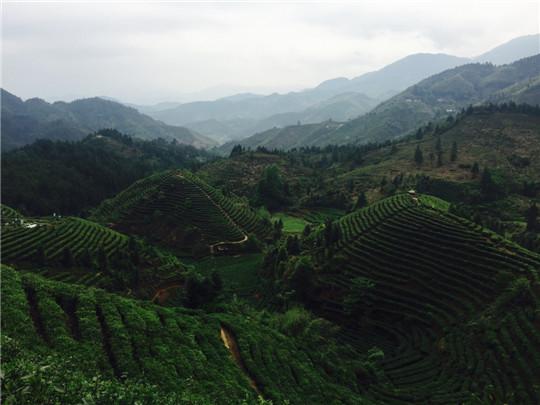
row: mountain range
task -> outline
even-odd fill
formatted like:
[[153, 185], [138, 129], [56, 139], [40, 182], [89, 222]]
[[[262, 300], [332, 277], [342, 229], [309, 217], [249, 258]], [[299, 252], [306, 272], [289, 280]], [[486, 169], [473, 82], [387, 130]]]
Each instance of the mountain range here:
[[132, 135], [142, 139], [155, 139], [159, 137], [198, 147], [209, 147], [215, 145], [214, 141], [189, 129], [182, 127], [167, 125], [122, 104], [96, 97], [78, 100], [69, 103], [63, 102], [50, 103], [38, 98], [32, 98], [25, 101], [1, 88], [2, 147], [5, 151], [31, 143], [39, 138], [62, 140], [80, 140], [90, 133], [103, 128], [113, 128]]
[[[314, 125], [300, 125], [275, 128], [256, 134], [237, 143], [250, 148], [265, 147], [269, 149], [290, 149], [295, 147], [320, 146], [331, 144], [362, 144], [372, 142], [381, 142], [398, 138], [407, 134], [430, 121], [434, 121], [455, 113], [468, 105], [489, 102], [526, 102], [533, 105], [540, 104], [540, 55], [525, 58], [508, 65], [497, 66], [487, 63], [468, 64], [451, 69], [425, 79], [379, 105], [370, 112], [346, 123], [322, 123]], [[230, 142], [219, 147], [224, 152], [228, 152], [236, 142]]]
[[384, 101], [426, 78], [449, 69], [469, 63], [488, 62], [498, 65], [510, 63], [522, 58], [540, 53], [540, 35], [530, 35], [516, 38], [474, 58], [467, 58], [444, 54], [435, 54], [421, 53], [407, 56], [376, 71], [370, 72], [351, 79], [341, 77], [324, 81], [314, 88], [283, 94], [276, 93], [265, 96], [247, 93], [227, 97], [212, 101], [201, 101], [182, 104], [167, 103], [154, 106], [135, 106], [140, 111], [171, 125], [182, 125], [202, 133], [221, 142], [243, 138], [257, 132], [261, 132], [267, 129], [295, 124], [299, 121], [303, 123], [316, 123], [330, 119], [341, 121], [355, 118], [370, 111], [380, 102]]

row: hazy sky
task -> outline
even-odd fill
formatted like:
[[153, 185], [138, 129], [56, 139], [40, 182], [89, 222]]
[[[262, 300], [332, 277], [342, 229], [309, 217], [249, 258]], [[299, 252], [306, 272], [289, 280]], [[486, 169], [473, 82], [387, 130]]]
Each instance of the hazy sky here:
[[250, 3], [108, 2], [80, 2], [30, 3], [2, 2], [2, 87], [24, 98], [38, 96], [48, 100], [105, 95], [132, 102], [143, 103], [185, 100], [188, 93], [190, 98], [217, 96], [240, 91], [268, 92], [294, 90], [313, 86], [326, 79], [343, 76], [352, 77], [379, 68], [408, 54], [420, 52], [441, 52], [464, 56], [475, 56], [515, 37], [539, 32], [539, 1], [477, 1], [473, 0], [431, 1], [395, 1], [381, 0], [332, 3], [280, 2]]

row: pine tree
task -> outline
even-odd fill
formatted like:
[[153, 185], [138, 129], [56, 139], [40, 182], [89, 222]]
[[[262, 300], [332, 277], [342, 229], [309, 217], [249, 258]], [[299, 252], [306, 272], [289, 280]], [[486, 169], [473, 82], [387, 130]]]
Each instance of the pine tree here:
[[437, 154], [437, 167], [441, 167], [443, 165], [443, 161], [442, 158], [443, 153], [442, 151], [438, 151]]
[[423, 162], [423, 154], [421, 150], [419, 145], [417, 145], [414, 156], [414, 159], [417, 165], [420, 166]]
[[452, 144], [450, 160], [453, 162], [455, 162], [457, 159], [458, 152], [457, 145], [456, 141], [455, 140]]

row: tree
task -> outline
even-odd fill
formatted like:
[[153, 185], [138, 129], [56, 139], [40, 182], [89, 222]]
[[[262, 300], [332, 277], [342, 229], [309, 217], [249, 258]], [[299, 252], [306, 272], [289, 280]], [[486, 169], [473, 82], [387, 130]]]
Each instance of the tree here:
[[73, 258], [71, 250], [67, 245], [63, 250], [62, 259], [62, 265], [67, 268], [69, 268], [73, 267]]
[[236, 156], [240, 155], [244, 152], [244, 148], [239, 144], [238, 144], [234, 146], [231, 151], [230, 156], [232, 158]]
[[85, 248], [81, 255], [79, 259], [81, 265], [86, 268], [90, 268], [92, 265], [92, 259], [89, 251], [88, 248]]
[[304, 256], [299, 259], [296, 263], [294, 268], [294, 272], [290, 279], [290, 284], [291, 288], [295, 290], [298, 298], [302, 300], [306, 300], [310, 297], [313, 290], [314, 280], [314, 273], [313, 264], [310, 258]]
[[474, 162], [474, 163], [471, 169], [472, 177], [475, 178], [477, 177], [480, 171], [479, 166], [477, 162]]
[[534, 201], [528, 209], [526, 215], [527, 227], [527, 231], [534, 231], [537, 229], [538, 225], [537, 221], [538, 215], [538, 209], [536, 203]]
[[310, 223], [306, 224], [302, 233], [303, 237], [306, 237], [310, 235], [312, 230], [312, 228], [310, 224], [308, 224]]
[[442, 151], [438, 151], [437, 154], [437, 167], [441, 167], [443, 165], [443, 161], [442, 158], [443, 153]]
[[106, 253], [103, 247], [100, 247], [100, 248], [98, 252], [98, 264], [99, 270], [105, 273], [109, 273], [109, 267], [108, 258]]
[[457, 160], [458, 150], [456, 141], [455, 140], [452, 144], [450, 160], [453, 162], [454, 162]]
[[419, 166], [422, 165], [423, 161], [423, 154], [421, 150], [419, 145], [417, 145], [414, 156], [415, 163]]
[[485, 166], [480, 182], [480, 189], [482, 193], [485, 198], [492, 198], [496, 191], [496, 186], [492, 178], [492, 176], [490, 170], [486, 167]]
[[221, 276], [218, 271], [214, 270], [213, 270], [211, 274], [211, 281], [215, 292], [218, 292], [222, 290], [223, 286], [223, 280]]
[[442, 150], [442, 145], [441, 138], [442, 137], [438, 136], [436, 141], [435, 148], [435, 149], [437, 152], [441, 152]]
[[128, 248], [130, 255], [131, 262], [136, 266], [140, 264], [140, 259], [139, 248], [137, 242], [133, 236], [132, 235], [129, 237], [128, 244]]
[[365, 193], [366, 192], [361, 192], [358, 197], [355, 206], [355, 210], [365, 207], [367, 204], [367, 199]]
[[285, 186], [278, 169], [274, 164], [266, 168], [257, 186], [257, 193], [260, 203], [266, 205], [268, 209], [279, 208], [288, 204], [288, 199], [287, 201]]
[[300, 243], [298, 238], [295, 234], [294, 236], [288, 236], [286, 242], [286, 248], [289, 255], [298, 255], [300, 252]]
[[45, 251], [43, 245], [40, 245], [37, 249], [35, 255], [37, 265], [41, 267], [45, 266], [46, 262], [46, 258]]

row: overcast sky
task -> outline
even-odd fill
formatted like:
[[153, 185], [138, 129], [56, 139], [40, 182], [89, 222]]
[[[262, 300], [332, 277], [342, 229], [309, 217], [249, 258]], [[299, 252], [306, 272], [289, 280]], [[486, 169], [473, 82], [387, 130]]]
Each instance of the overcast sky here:
[[462, 56], [475, 56], [515, 37], [539, 32], [539, 1], [477, 1], [473, 0], [431, 1], [396, 1], [380, 0], [338, 4], [293, 2], [239, 3], [104, 2], [2, 3], [2, 87], [24, 98], [38, 96], [48, 100], [65, 99], [104, 95], [135, 103], [149, 103], [225, 95], [241, 91], [266, 92], [295, 90], [314, 86], [326, 79], [343, 76], [352, 77], [381, 67], [409, 54], [420, 52], [442, 52]]

